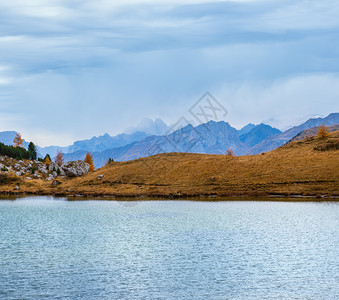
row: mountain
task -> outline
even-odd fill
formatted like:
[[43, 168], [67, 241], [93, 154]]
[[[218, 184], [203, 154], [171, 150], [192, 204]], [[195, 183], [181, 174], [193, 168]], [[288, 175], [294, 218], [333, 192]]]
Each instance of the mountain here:
[[249, 132], [255, 127], [256, 127], [256, 125], [251, 123], [248, 124], [239, 130], [238, 129], [239, 136], [241, 136]]
[[[236, 155], [243, 155], [249, 150], [239, 139], [238, 131], [227, 123], [210, 121], [210, 122], [195, 127], [188, 125], [166, 136], [150, 136], [140, 141], [135, 142], [125, 146], [106, 150], [101, 152], [94, 152], [92, 157], [97, 168], [103, 166], [108, 159], [112, 158], [116, 161], [126, 161], [149, 156], [161, 153], [178, 152], [203, 153], [210, 154], [224, 154], [230, 148], [234, 151]], [[66, 161], [78, 159], [83, 159], [85, 156], [85, 151], [78, 151], [64, 156]]]
[[[2, 131], [4, 132], [0, 132], [0, 142], [7, 145], [13, 145], [13, 141], [18, 132], [15, 131]], [[23, 143], [25, 147], [26, 148], [27, 148], [29, 143], [24, 140], [23, 139]]]
[[120, 134], [116, 136], [111, 136], [107, 133], [101, 136], [97, 137], [92, 137], [91, 139], [76, 141], [71, 145], [67, 147], [63, 147], [51, 146], [43, 148], [38, 147], [38, 151], [41, 156], [45, 156], [48, 152], [52, 157], [56, 156], [58, 150], [64, 153], [71, 153], [80, 151], [91, 152], [100, 152], [109, 149], [117, 147], [121, 147], [134, 142], [141, 140], [145, 138], [150, 135], [143, 132], [136, 132], [131, 134]]
[[290, 140], [295, 136], [304, 130], [310, 129], [310, 128], [319, 126], [323, 124], [327, 126], [336, 125], [334, 124], [339, 124], [339, 113], [333, 113], [324, 118], [312, 118], [302, 124], [298, 126], [293, 127], [290, 129], [274, 136], [270, 136], [264, 140], [253, 147], [250, 150], [252, 154], [258, 154], [263, 152], [267, 152], [277, 148], [281, 146]]
[[145, 118], [135, 127], [131, 127], [125, 130], [126, 135], [127, 134], [132, 134], [138, 132], [143, 132], [149, 135], [164, 135], [168, 132], [169, 128], [169, 126], [163, 121], [159, 118], [158, 118], [153, 121], [153, 120], [149, 118]]
[[270, 136], [276, 135], [281, 133], [281, 131], [268, 125], [266, 125], [262, 123], [262, 124], [255, 126], [247, 133], [240, 136], [240, 138], [241, 142], [245, 144], [247, 147], [251, 148], [265, 139]]

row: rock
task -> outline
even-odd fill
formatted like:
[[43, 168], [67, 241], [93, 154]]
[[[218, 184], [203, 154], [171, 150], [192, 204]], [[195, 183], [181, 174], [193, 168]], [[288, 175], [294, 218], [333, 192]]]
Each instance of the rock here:
[[68, 177], [76, 177], [81, 176], [88, 173], [90, 165], [88, 164], [83, 161], [77, 160], [79, 161], [72, 161], [65, 164], [61, 166], [61, 168], [65, 173]]
[[57, 173], [58, 172], [54, 171], [53, 170], [52, 175], [55, 179], [57, 177]]
[[38, 174], [36, 172], [33, 176], [34, 178], [39, 179], [42, 177]]
[[61, 184], [62, 183], [58, 180], [53, 180], [52, 185], [53, 186], [57, 186]]
[[21, 187], [17, 186], [13, 189], [16, 190], [20, 190], [20, 188]]
[[103, 175], [98, 175], [97, 178], [99, 180], [103, 178]]
[[26, 180], [31, 180], [31, 177], [26, 177]]

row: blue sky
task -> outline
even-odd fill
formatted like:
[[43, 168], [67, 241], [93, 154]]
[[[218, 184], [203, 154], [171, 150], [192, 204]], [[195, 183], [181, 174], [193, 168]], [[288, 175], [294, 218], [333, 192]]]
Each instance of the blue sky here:
[[79, 0], [13, 0], [0, 2], [0, 130], [19, 130], [27, 140], [33, 140], [41, 146], [52, 144], [65, 145], [77, 140], [105, 133], [116, 134], [137, 123], [145, 117], [159, 117], [170, 123], [186, 115], [189, 108], [208, 90], [229, 110], [225, 120], [238, 127], [250, 122], [259, 122], [272, 118], [282, 121], [283, 125], [305, 116], [324, 115], [339, 111], [339, 1], [335, 0], [214, 1], [202, 0], [165, 1], [141, 0], [114, 1], [102, 0], [93, 1]]

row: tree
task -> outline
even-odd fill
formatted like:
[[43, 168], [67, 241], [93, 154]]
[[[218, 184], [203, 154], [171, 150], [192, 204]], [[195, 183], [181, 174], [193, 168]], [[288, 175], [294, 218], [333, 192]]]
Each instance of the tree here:
[[235, 156], [235, 155], [234, 151], [230, 148], [226, 151], [226, 155], [229, 156]]
[[51, 161], [49, 154], [47, 154], [44, 159], [45, 164], [48, 166], [50, 165]]
[[57, 156], [55, 158], [55, 163], [59, 166], [61, 166], [64, 162], [63, 154], [62, 151], [58, 151]]
[[17, 133], [13, 141], [14, 147], [19, 147], [24, 148], [23, 144], [23, 140], [21, 134], [19, 133]]
[[89, 169], [89, 173], [90, 172], [94, 171], [95, 167], [94, 168], [93, 158], [91, 154], [89, 153], [91, 152], [87, 152], [84, 162], [89, 164], [90, 165]]
[[28, 150], [30, 154], [31, 158], [31, 160], [36, 160], [37, 158], [37, 148], [33, 142], [30, 142], [28, 146]]
[[112, 158], [110, 158], [107, 160], [105, 165], [108, 165], [114, 162], [114, 159]]
[[317, 135], [319, 139], [326, 139], [329, 135], [328, 126], [327, 128], [324, 124], [320, 126], [318, 131]]

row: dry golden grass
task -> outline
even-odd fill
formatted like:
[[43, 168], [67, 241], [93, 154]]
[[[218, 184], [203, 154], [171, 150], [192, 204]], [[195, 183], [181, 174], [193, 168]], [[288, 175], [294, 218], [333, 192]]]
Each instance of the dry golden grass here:
[[[235, 157], [224, 155], [215, 155], [176, 153], [162, 154], [127, 162], [116, 162], [95, 171], [86, 176], [64, 181], [58, 187], [52, 187], [50, 182], [36, 180], [20, 182], [20, 192], [48, 194], [59, 194], [72, 195], [79, 194], [91, 196], [113, 195], [118, 196], [178, 197], [207, 195], [226, 196], [244, 195], [253, 196], [259, 196], [279, 194], [284, 195], [298, 194], [303, 195], [316, 195], [339, 196], [339, 132], [332, 132], [329, 138], [323, 140], [313, 137], [291, 143], [268, 153], [252, 156]], [[12, 191], [16, 183], [5, 186], [0, 184], [0, 191]], [[103, 179], [98, 179], [97, 175], [103, 175]]]

